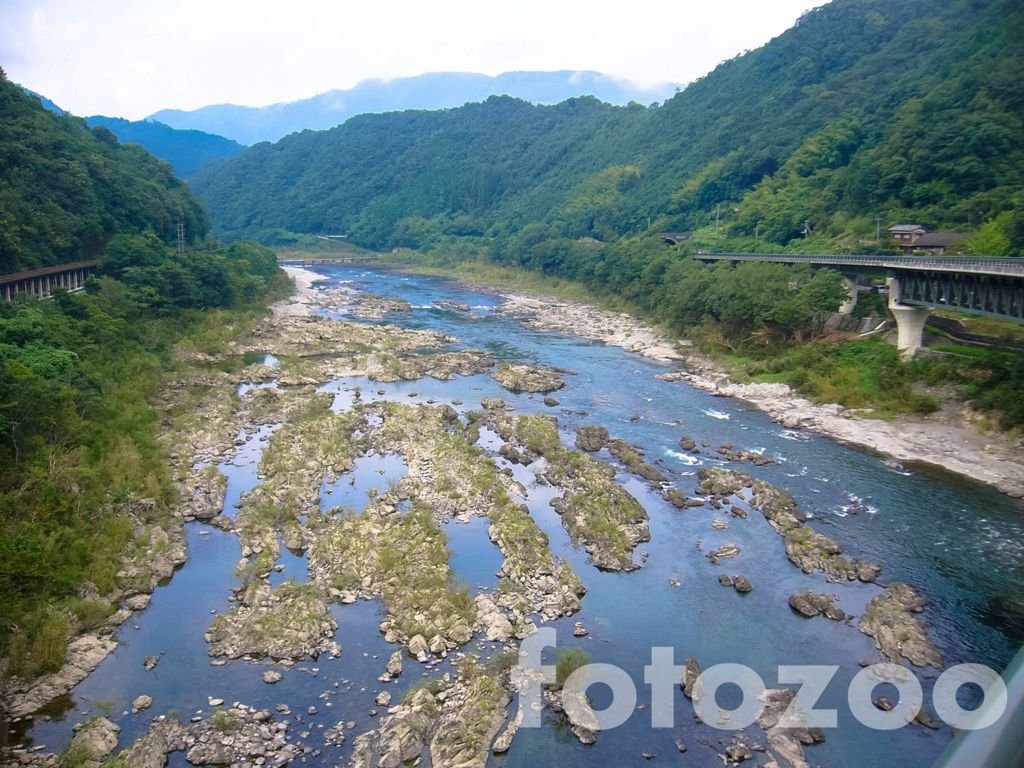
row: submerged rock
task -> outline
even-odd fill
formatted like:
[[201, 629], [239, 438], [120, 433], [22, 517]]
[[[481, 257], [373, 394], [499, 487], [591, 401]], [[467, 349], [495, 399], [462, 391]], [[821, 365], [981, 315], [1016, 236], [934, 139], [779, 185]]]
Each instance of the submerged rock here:
[[[762, 513], [774, 529], [784, 537], [787, 559], [807, 573], [818, 571], [825, 573], [829, 579], [874, 581], [880, 570], [876, 565], [857, 560], [851, 561], [842, 555], [843, 549], [838, 543], [805, 524], [807, 518], [800, 510], [794, 498], [786, 491], [764, 481], [755, 479], [746, 474], [714, 467], [703, 467], [697, 472], [700, 482], [697, 492], [711, 497], [713, 502], [720, 504], [736, 497], [742, 499], [752, 508]], [[738, 506], [733, 506], [733, 514], [740, 514]]]

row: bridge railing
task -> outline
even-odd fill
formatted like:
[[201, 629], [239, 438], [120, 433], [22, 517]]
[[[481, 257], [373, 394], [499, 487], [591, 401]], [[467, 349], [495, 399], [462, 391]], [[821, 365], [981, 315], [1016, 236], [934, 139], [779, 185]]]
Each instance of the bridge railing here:
[[858, 266], [931, 271], [968, 272], [978, 274], [995, 274], [1024, 276], [1024, 258], [990, 258], [956, 257], [859, 255], [722, 253], [698, 252], [694, 257], [700, 260], [760, 261], [787, 263], [802, 263], [844, 266]]

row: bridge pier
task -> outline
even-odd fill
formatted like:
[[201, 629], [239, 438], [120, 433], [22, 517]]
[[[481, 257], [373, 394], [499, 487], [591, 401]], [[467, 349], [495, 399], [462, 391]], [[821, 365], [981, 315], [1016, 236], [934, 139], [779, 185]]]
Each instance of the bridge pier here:
[[848, 298], [839, 305], [838, 313], [844, 315], [851, 315], [856, 307], [858, 299], [858, 288], [859, 276], [850, 277], [846, 275], [842, 275], [843, 282], [847, 290]]
[[923, 332], [926, 321], [931, 312], [928, 306], [906, 305], [901, 303], [902, 289], [899, 278], [895, 277], [888, 277], [886, 281], [889, 289], [888, 307], [893, 315], [897, 325], [897, 348], [904, 357], [912, 357], [923, 347]]

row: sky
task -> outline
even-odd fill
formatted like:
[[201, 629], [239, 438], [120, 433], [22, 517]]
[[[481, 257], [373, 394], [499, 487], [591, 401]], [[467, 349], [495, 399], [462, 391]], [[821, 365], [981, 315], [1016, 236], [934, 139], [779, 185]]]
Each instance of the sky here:
[[465, 71], [492, 75], [519, 70], [593, 70], [642, 84], [691, 82], [731, 57], [764, 44], [793, 25], [801, 13], [824, 0], [619, 0], [360, 0], [285, 0], [0, 0], [0, 65], [10, 79], [49, 98], [63, 108], [81, 116], [96, 114], [140, 119], [164, 108], [193, 109], [210, 104], [229, 103], [258, 106], [307, 98], [332, 89], [348, 89], [363, 79], [409, 76], [438, 71]]

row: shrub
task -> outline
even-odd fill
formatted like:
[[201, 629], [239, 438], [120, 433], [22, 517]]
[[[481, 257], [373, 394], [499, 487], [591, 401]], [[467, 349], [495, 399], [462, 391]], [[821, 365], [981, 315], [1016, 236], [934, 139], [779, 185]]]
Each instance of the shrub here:
[[564, 684], [566, 680], [572, 673], [588, 664], [590, 659], [589, 653], [580, 648], [567, 648], [558, 651], [556, 655], [556, 679], [555, 684], [556, 688], [561, 688]]

